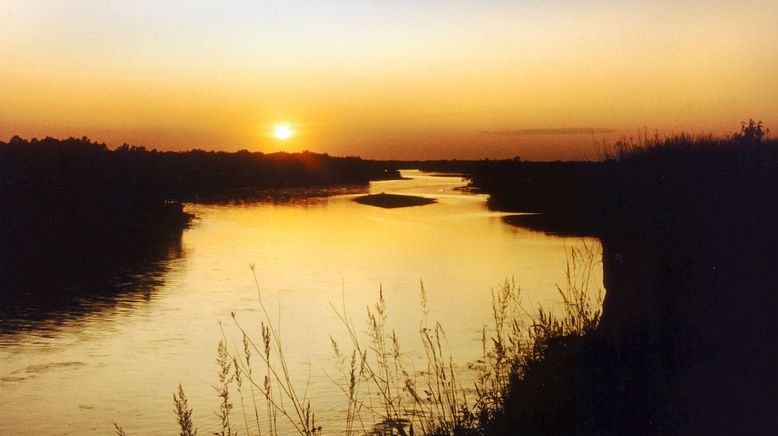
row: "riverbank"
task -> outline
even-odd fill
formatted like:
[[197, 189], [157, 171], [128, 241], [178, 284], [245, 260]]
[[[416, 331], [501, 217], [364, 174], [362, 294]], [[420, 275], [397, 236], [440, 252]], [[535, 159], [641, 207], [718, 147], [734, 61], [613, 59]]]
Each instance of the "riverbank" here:
[[354, 157], [335, 157], [307, 152], [266, 154], [243, 151], [230, 153], [195, 150], [184, 152], [163, 152], [125, 145], [111, 151], [105, 145], [83, 138], [28, 140], [13, 136], [8, 143], [0, 141], [0, 189], [3, 199], [0, 210], [0, 284], [4, 306], [20, 295], [55, 293], [72, 279], [83, 285], [87, 282], [93, 284], [138, 258], [151, 257], [156, 248], [178, 238], [194, 217], [183, 210], [182, 202], [208, 202], [243, 201], [265, 196], [272, 188], [296, 196], [337, 187], [342, 191], [348, 187], [361, 187], [363, 192], [370, 181], [397, 178], [400, 173], [381, 164]]
[[[776, 322], [777, 296], [778, 203], [778, 142], [746, 142], [741, 139], [696, 138], [681, 136], [639, 144], [623, 144], [622, 152], [601, 163], [542, 163], [500, 162], [485, 164], [473, 175], [473, 184], [492, 195], [489, 206], [524, 212], [542, 212], [551, 219], [522, 218], [529, 227], [547, 231], [576, 229], [600, 238], [603, 245], [603, 265], [606, 294], [601, 325], [595, 333], [564, 348], [575, 356], [566, 355], [546, 363], [567, 372], [572, 392], [564, 392], [549, 400], [573, 406], [557, 419], [568, 423], [567, 430], [583, 434], [713, 434], [771, 434], [776, 432], [775, 412], [778, 408], [778, 326]], [[518, 402], [506, 413], [511, 416], [525, 416], [526, 403]]]

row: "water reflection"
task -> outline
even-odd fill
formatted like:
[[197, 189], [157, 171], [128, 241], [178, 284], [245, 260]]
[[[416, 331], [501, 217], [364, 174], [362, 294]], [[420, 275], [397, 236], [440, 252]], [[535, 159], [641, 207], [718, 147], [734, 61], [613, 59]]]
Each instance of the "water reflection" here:
[[[169, 278], [168, 274], [182, 259], [185, 253], [182, 244], [182, 232], [178, 231], [173, 234], [160, 238], [146, 240], [142, 245], [135, 244], [132, 250], [118, 250], [114, 247], [105, 247], [101, 253], [60, 259], [56, 264], [43, 270], [37, 270], [34, 265], [4, 279], [0, 315], [0, 344], [14, 341], [6, 336], [21, 330], [32, 330], [41, 335], [60, 329], [64, 325], [71, 325], [84, 315], [99, 316], [100, 312], [130, 311], [139, 303], [150, 301]], [[100, 259], [89, 259], [98, 255]]]

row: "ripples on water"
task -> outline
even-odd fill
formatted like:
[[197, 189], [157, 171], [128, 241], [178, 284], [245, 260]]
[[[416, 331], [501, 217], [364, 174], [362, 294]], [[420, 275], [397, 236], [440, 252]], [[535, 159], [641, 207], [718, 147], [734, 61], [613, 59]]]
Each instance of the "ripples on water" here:
[[370, 191], [436, 197], [437, 204], [388, 210], [354, 203], [355, 191], [341, 191], [334, 196], [287, 194], [269, 202], [267, 193], [239, 202], [188, 205], [188, 210], [199, 217], [193, 226], [153, 257], [82, 288], [63, 289], [46, 305], [30, 297], [3, 308], [0, 329], [0, 433], [109, 434], [115, 420], [131, 434], [177, 433], [170, 395], [181, 382], [194, 409], [194, 420], [203, 435], [214, 428], [217, 398], [211, 386], [216, 383], [215, 352], [222, 324], [231, 345], [240, 341], [230, 317], [232, 311], [253, 337], [259, 337], [257, 294], [248, 264], [254, 263], [263, 298], [282, 331], [286, 354], [294, 378], [304, 385], [310, 373], [309, 397], [320, 421], [331, 434], [340, 428], [345, 399], [324, 372], [334, 373], [329, 335], [345, 342], [345, 332], [329, 304], [344, 304], [356, 323], [365, 319], [365, 307], [374, 303], [381, 285], [386, 299], [389, 327], [396, 330], [407, 358], [419, 358], [419, 281], [423, 278], [431, 306], [430, 318], [441, 322], [446, 329], [453, 356], [463, 368], [480, 354], [480, 330], [490, 319], [490, 290], [513, 276], [521, 286], [527, 304], [557, 305], [555, 284], [563, 282], [567, 250], [581, 240], [555, 237], [506, 225], [503, 214], [487, 211], [484, 196], [455, 190], [464, 183], [457, 177], [436, 177], [413, 171], [403, 173], [413, 179], [371, 183]]

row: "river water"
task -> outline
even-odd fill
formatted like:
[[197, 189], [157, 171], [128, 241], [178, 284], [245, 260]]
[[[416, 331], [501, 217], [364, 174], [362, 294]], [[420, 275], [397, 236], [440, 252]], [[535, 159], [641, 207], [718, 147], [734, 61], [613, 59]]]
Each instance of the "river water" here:
[[[325, 434], [339, 434], [346, 399], [331, 379], [336, 375], [330, 336], [346, 345], [347, 333], [332, 307], [345, 308], [360, 334], [366, 330], [366, 307], [375, 304], [381, 288], [387, 305], [387, 325], [395, 331], [409, 360], [420, 358], [420, 281], [425, 285], [430, 311], [427, 317], [444, 325], [453, 359], [462, 372], [481, 352], [481, 328], [491, 320], [491, 291], [510, 278], [520, 285], [525, 306], [559, 307], [556, 285], [564, 282], [568, 250], [592, 240], [558, 237], [511, 226], [502, 221], [503, 214], [486, 210], [486, 196], [454, 189], [465, 184], [462, 178], [404, 171], [405, 180], [373, 182], [369, 191], [427, 196], [437, 199], [437, 204], [388, 210], [356, 203], [353, 194], [224, 205], [186, 205], [198, 218], [167, 251], [144, 267], [117, 275], [118, 289], [105, 296], [93, 293], [73, 299], [62, 309], [16, 311], [0, 328], [0, 434], [110, 434], [116, 421], [130, 434], [178, 434], [171, 395], [181, 383], [194, 410], [193, 420], [202, 435], [216, 430], [217, 343], [224, 336], [231, 350], [243, 346], [232, 314], [253, 338], [259, 340], [259, 294], [281, 336], [292, 380], [310, 401]], [[233, 427], [243, 433], [241, 406], [233, 390]], [[601, 288], [601, 269], [598, 265], [593, 281]]]

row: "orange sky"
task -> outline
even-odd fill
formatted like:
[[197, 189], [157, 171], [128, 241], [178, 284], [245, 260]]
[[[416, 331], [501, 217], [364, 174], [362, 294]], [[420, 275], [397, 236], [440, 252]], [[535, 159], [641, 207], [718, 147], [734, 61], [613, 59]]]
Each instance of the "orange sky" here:
[[[115, 147], [124, 142], [161, 149], [304, 150], [378, 158], [472, 158], [521, 156], [528, 159], [595, 158], [594, 141], [612, 141], [641, 130], [729, 133], [750, 117], [764, 120], [768, 127], [778, 128], [778, 4], [775, 0], [616, 2], [533, 1], [373, 1], [189, 2], [18, 1], [0, 0], [0, 137], [87, 136]], [[272, 126], [288, 122], [296, 134], [284, 142], [272, 137]]]

